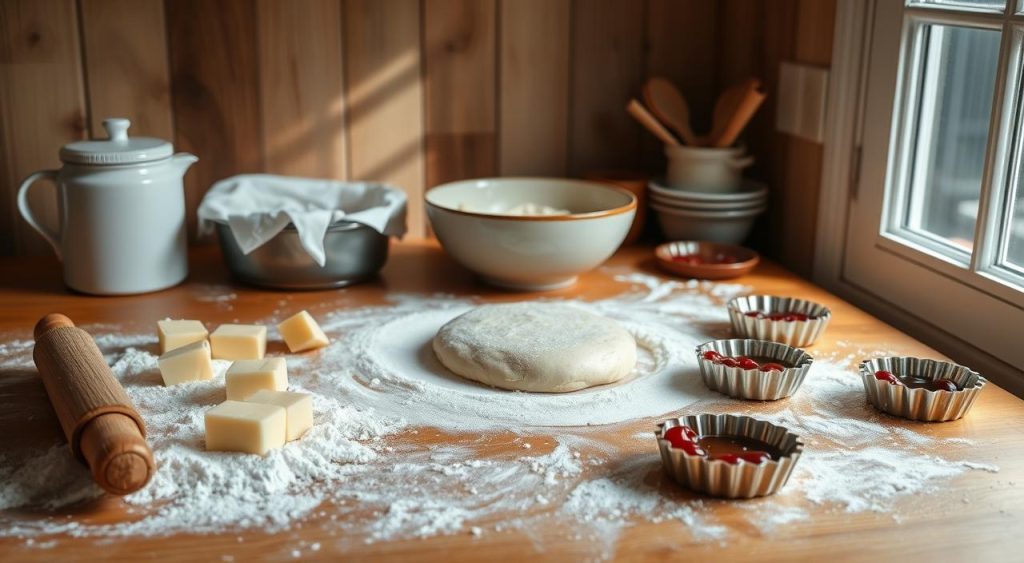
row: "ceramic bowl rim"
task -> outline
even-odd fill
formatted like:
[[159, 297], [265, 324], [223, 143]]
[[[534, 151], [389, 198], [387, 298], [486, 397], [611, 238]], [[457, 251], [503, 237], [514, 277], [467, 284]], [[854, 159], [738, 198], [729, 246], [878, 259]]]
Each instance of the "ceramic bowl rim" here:
[[665, 155], [675, 154], [687, 154], [700, 159], [706, 159], [711, 160], [726, 156], [730, 157], [741, 158], [745, 156], [746, 147], [743, 145], [735, 145], [728, 147], [706, 147], [686, 145], [665, 145], [664, 149]]
[[767, 204], [767, 197], [759, 199], [753, 199], [748, 201], [728, 202], [706, 202], [690, 200], [678, 200], [668, 199], [653, 192], [649, 197], [649, 206], [658, 205], [673, 209], [701, 211], [722, 211], [745, 210], [762, 206]]
[[661, 214], [678, 217], [697, 219], [707, 219], [711, 220], [720, 219], [748, 219], [756, 217], [760, 215], [768, 209], [766, 204], [746, 209], [734, 210], [697, 210], [674, 208], [652, 204], [650, 208]]
[[736, 202], [757, 199], [762, 197], [767, 198], [769, 191], [767, 184], [745, 178], [741, 179], [740, 186], [757, 186], [757, 190], [750, 190], [726, 192], [711, 192], [676, 189], [668, 187], [664, 182], [664, 178], [656, 178], [648, 181], [648, 188], [652, 192], [672, 199], [708, 202]]
[[[428, 190], [424, 196], [424, 201], [428, 207], [459, 215], [487, 219], [492, 219], [517, 222], [551, 222], [587, 220], [613, 216], [636, 210], [638, 206], [638, 199], [635, 194], [624, 188], [594, 181], [551, 177], [489, 177], [455, 181], [443, 184]], [[473, 182], [493, 182], [497, 184], [505, 183], [509, 181], [552, 181], [591, 186], [598, 189], [616, 192], [629, 198], [629, 202], [624, 205], [597, 211], [559, 215], [527, 215], [523, 216], [481, 212], [456, 209], [431, 201], [431, 194], [440, 190]]]

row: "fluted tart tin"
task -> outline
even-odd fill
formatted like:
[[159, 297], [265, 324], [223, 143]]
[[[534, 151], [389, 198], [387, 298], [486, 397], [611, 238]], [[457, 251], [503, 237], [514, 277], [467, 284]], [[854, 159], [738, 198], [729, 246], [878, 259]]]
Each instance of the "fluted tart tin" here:
[[[803, 443], [800, 438], [783, 427], [747, 416], [727, 414], [699, 414], [671, 419], [659, 424], [656, 435], [664, 468], [667, 474], [680, 485], [693, 491], [721, 498], [740, 499], [760, 497], [773, 494], [781, 490], [788, 480], [803, 450]], [[674, 447], [665, 437], [665, 432], [676, 426], [685, 426], [691, 428], [699, 438], [717, 436], [743, 438], [763, 443], [771, 447], [775, 453], [771, 459], [755, 463], [741, 460], [735, 463], [719, 459], [711, 459], [705, 455], [695, 455]]]
[[[968, 413], [987, 381], [977, 372], [967, 367], [950, 362], [912, 357], [884, 357], [863, 361], [859, 367], [868, 402], [878, 409], [886, 413], [911, 420], [929, 422], [944, 422], [960, 419]], [[897, 377], [914, 377], [933, 382], [939, 380], [951, 380], [956, 386], [956, 390], [931, 389], [926, 387], [910, 387], [901, 383], [891, 383], [887, 380], [875, 378], [879, 371], [891, 373]]]
[[826, 328], [831, 317], [831, 311], [823, 305], [810, 301], [795, 298], [764, 295], [753, 295], [734, 298], [726, 305], [734, 333], [739, 337], [773, 341], [796, 347], [805, 347], [813, 345]]
[[[784, 344], [764, 340], [742, 339], [708, 341], [696, 348], [697, 359], [703, 381], [708, 388], [735, 398], [748, 400], [771, 401], [787, 398], [795, 393], [802, 384], [813, 362], [813, 357], [801, 350]], [[734, 358], [741, 357], [762, 359], [779, 364], [785, 369], [763, 370], [766, 364], [762, 362], [761, 367], [750, 369], [706, 358], [708, 352], [714, 352], [723, 357]]]

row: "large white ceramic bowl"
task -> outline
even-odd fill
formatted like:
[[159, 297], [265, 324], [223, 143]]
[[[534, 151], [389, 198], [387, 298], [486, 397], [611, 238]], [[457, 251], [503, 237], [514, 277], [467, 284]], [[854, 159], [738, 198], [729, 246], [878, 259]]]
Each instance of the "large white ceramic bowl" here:
[[[434, 231], [445, 250], [457, 261], [491, 284], [510, 289], [535, 291], [561, 288], [573, 284], [579, 274], [600, 265], [617, 250], [630, 228], [637, 206], [636, 197], [626, 190], [598, 183], [577, 180], [550, 178], [496, 178], [459, 181], [435, 187], [425, 194], [427, 213]], [[506, 210], [527, 203], [568, 210], [570, 214], [523, 216], [503, 214]]]

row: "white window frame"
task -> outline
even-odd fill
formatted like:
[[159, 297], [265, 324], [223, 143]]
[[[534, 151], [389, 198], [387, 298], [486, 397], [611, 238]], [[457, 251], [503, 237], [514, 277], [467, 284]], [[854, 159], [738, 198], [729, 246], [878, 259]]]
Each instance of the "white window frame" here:
[[[915, 114], [917, 110], [913, 105], [921, 86], [915, 83], [914, 74], [920, 63], [920, 32], [911, 35], [913, 27], [922, 23], [972, 25], [979, 29], [1001, 30], [1008, 19], [1024, 24], [1018, 15], [1008, 15], [983, 9], [957, 9], [979, 14], [973, 18], [964, 15], [948, 16], [937, 8], [926, 5], [915, 5], [906, 9], [901, 36], [908, 38], [900, 48], [907, 62], [900, 71], [897, 91], [905, 91], [896, 104], [896, 119], [900, 121], [893, 127], [889, 145], [896, 147], [890, 159], [882, 215], [888, 227], [880, 234], [879, 246], [913, 261], [923, 262], [947, 276], [1024, 308], [1024, 294], [1019, 289], [1024, 283], [1024, 277], [998, 267], [996, 261], [1001, 253], [991, 241], [998, 240], [1000, 227], [1009, 221], [1008, 215], [998, 224], [989, 221], [987, 217], [1008, 210], [1003, 186], [1016, 176], [1006, 174], [1002, 163], [1008, 158], [1016, 128], [1021, 57], [1021, 32], [1019, 28], [1003, 37], [1002, 55], [998, 61], [993, 108], [1003, 107], [994, 113], [989, 126], [988, 155], [982, 180], [974, 245], [980, 252], [949, 252], [923, 234], [900, 228], [899, 212], [904, 208], [907, 191], [895, 189], [909, 174], [910, 165], [916, 157], [915, 120], [901, 118]], [[1015, 73], [1007, 74], [1007, 57], [1014, 61]], [[867, 80], [881, 79], [871, 74]], [[1009, 116], [1006, 120], [1000, 119], [1001, 115]]]
[[[876, 147], [861, 147], [866, 127], [879, 127], [878, 123], [864, 123], [869, 81], [878, 80], [869, 61], [875, 20], [882, 19], [881, 25], [909, 26], [913, 18], [926, 18], [929, 22], [944, 23], [944, 8], [917, 4], [907, 8], [907, 22], [875, 17], [893, 12], [892, 0], [838, 0], [829, 88], [824, 157], [815, 254], [814, 281], [899, 328], [910, 333], [954, 359], [978, 369], [1015, 393], [1024, 395], [1024, 374], [1012, 354], [997, 354], [962, 337], [959, 332], [945, 329], [945, 323], [915, 315], [899, 305], [900, 299], [872, 292], [844, 271], [851, 203], [858, 195], [861, 180], [879, 182], [879, 170], [866, 171], [873, 178], [864, 180], [861, 168], [864, 150], [880, 150]], [[1006, 302], [1004, 306], [1024, 310], [1024, 294], [1011, 285], [1022, 281], [1024, 272], [995, 266], [1007, 248], [986, 243], [999, 237], [1000, 229], [1008, 228], [1014, 193], [997, 187], [1016, 183], [1024, 154], [1010, 155], [1014, 133], [1024, 135], [1018, 96], [1024, 55], [1024, 28], [1018, 28], [1011, 34], [1004, 34], [1002, 41], [1011, 43], [1002, 47], [993, 105], [1014, 118], [1007, 123], [991, 122], [975, 242], [984, 252], [975, 252], [968, 264], [965, 253], [958, 255], [937, 249], [926, 241], [915, 244], [915, 238], [902, 232], [893, 238], [884, 227], [864, 236], [876, 236], [873, 245], [907, 261], [926, 264], [929, 269], [992, 298]], [[1007, 16], [1000, 10], [976, 8], [970, 16], [954, 18], [957, 24], [967, 19], [982, 27], [1002, 26], [1007, 20], [1024, 25], [1024, 0], [1008, 0], [1014, 7]], [[913, 143], [905, 135], [904, 123], [893, 127], [891, 121], [882, 125], [891, 130], [890, 144], [898, 140], [899, 151], [892, 151], [884, 182], [887, 191]], [[977, 327], [996, 334], [1019, 333], [1018, 339], [1024, 349], [1024, 327], [1002, 322], [997, 314], [989, 326]], [[913, 40], [892, 45], [894, 55], [914, 47]], [[905, 80], [914, 67], [908, 64], [900, 68], [895, 80]], [[1007, 74], [1005, 57], [1015, 57], [1017, 72]], [[1014, 169], [1005, 174], [1005, 166], [994, 166], [1015, 155]], [[988, 220], [989, 215], [1005, 213], [998, 222]], [[894, 217], [886, 208], [878, 219]], [[889, 199], [887, 195], [876, 202], [879, 208]], [[935, 305], [943, 307], [944, 299], [937, 299]], [[882, 32], [894, 36], [892, 27]], [[879, 154], [868, 155], [877, 162]], [[1008, 350], [1004, 339], [1001, 352]], [[903, 96], [899, 105], [910, 97]]]

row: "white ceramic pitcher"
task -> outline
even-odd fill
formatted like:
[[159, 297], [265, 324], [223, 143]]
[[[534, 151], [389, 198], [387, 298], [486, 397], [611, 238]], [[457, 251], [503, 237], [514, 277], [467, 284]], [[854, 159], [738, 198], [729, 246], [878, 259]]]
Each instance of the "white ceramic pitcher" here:
[[[174, 154], [172, 143], [159, 139], [142, 137], [128, 138], [127, 131], [131, 122], [126, 119], [106, 119], [103, 123], [110, 139], [71, 142], [61, 149], [62, 169], [35, 172], [23, 181], [18, 191], [18, 208], [25, 220], [47, 240], [63, 263], [64, 281], [70, 288], [86, 293], [104, 295], [134, 294], [160, 290], [180, 283], [187, 275], [186, 225], [183, 175], [198, 158], [188, 153]], [[30, 210], [28, 192], [35, 181], [46, 178], [56, 184], [59, 227], [55, 230], [44, 225]]]

